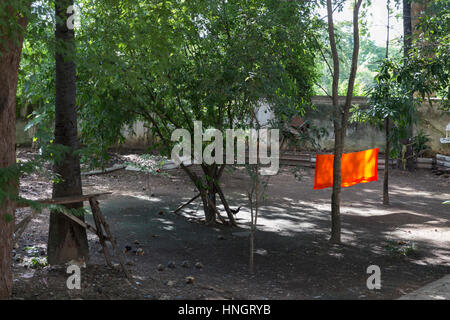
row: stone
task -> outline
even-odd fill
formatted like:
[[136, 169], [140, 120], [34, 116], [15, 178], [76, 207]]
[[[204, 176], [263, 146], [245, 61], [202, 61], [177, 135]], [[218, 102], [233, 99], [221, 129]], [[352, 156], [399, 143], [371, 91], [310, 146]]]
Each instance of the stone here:
[[185, 278], [186, 285], [187, 284], [194, 284], [195, 278], [191, 276], [189, 276]]
[[175, 282], [171, 280], [167, 281], [166, 285], [170, 287], [174, 286], [175, 284]]

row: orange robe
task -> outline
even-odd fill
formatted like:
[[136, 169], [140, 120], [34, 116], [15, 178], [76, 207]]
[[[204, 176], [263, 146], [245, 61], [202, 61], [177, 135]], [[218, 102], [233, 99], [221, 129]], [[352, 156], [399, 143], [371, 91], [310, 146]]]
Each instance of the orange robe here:
[[[378, 180], [378, 148], [364, 151], [343, 154], [341, 161], [341, 187], [349, 187], [359, 183], [365, 183]], [[316, 160], [315, 174], [314, 189], [322, 189], [332, 187], [333, 183], [333, 168], [334, 154], [325, 154], [323, 155], [317, 155]]]

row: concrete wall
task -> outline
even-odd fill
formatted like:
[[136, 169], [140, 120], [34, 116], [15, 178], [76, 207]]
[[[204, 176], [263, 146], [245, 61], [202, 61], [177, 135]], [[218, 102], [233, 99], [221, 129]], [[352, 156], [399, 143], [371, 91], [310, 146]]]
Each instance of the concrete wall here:
[[33, 136], [32, 130], [25, 131], [24, 129], [28, 121], [21, 118], [17, 118], [19, 119], [16, 119], [16, 144], [19, 146], [31, 146], [32, 142]]
[[[428, 103], [424, 103], [419, 109], [418, 122], [414, 129], [416, 134], [420, 129], [427, 135], [429, 135], [430, 140], [429, 145], [433, 152], [444, 154], [450, 154], [450, 145], [441, 144], [439, 139], [446, 136], [445, 128], [450, 121], [450, 113], [437, 110], [434, 105], [432, 109]], [[349, 123], [345, 144], [345, 151], [349, 152], [378, 147], [382, 151], [384, 151], [385, 143], [385, 137], [384, 132], [373, 126], [360, 123]], [[329, 135], [320, 141], [321, 147], [327, 150], [332, 150], [334, 143], [334, 133], [332, 119], [332, 112], [331, 99], [326, 96], [317, 96], [312, 99], [318, 110], [307, 112], [305, 118], [318, 127], [326, 128]], [[366, 108], [368, 102], [366, 97], [353, 97], [352, 104], [357, 105], [361, 108]], [[341, 96], [339, 102], [343, 104], [346, 98]]]
[[[426, 102], [419, 110], [419, 122], [415, 129], [416, 133], [420, 128], [428, 135], [431, 140], [429, 144], [433, 151], [441, 154], [450, 155], [450, 144], [445, 145], [440, 143], [440, 138], [446, 137], [445, 128], [450, 122], [450, 112], [444, 113], [428, 106]], [[369, 125], [358, 123], [349, 124], [345, 145], [345, 151], [349, 152], [378, 147], [382, 151], [384, 151], [384, 133], [375, 127]], [[316, 96], [311, 100], [318, 108], [314, 111], [310, 111], [306, 114], [305, 119], [310, 121], [315, 125], [327, 130], [328, 136], [323, 139], [319, 142], [323, 150], [332, 150], [334, 143], [334, 135], [333, 131], [331, 99], [326, 96]], [[153, 139], [150, 130], [146, 128], [142, 122], [136, 122], [133, 128], [135, 135], [125, 128], [123, 133], [126, 138], [126, 142], [122, 147], [129, 148], [143, 148], [151, 146]], [[21, 145], [31, 145], [32, 135], [30, 131], [24, 132], [24, 127], [27, 120], [17, 119], [17, 143]], [[258, 113], [258, 118], [264, 123], [273, 116], [267, 110], [266, 105], [262, 105]], [[367, 107], [367, 98], [363, 97], [353, 97], [353, 104], [359, 105], [362, 108]], [[340, 97], [340, 103], [344, 103], [345, 97]]]

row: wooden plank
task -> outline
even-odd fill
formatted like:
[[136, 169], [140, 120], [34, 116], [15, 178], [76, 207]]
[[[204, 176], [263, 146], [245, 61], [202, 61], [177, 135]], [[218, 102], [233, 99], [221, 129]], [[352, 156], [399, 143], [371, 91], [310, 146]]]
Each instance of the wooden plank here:
[[64, 215], [68, 218], [75, 222], [84, 228], [94, 233], [95, 234], [97, 234], [97, 230], [93, 227], [87, 223], [76, 217], [76, 216], [65, 213], [63, 212], [59, 212]]
[[[58, 205], [75, 203], [89, 201], [90, 198], [104, 199], [106, 196], [112, 194], [112, 192], [106, 192], [104, 193], [100, 193], [76, 196], [62, 197], [50, 199], [36, 200], [36, 202], [43, 204], [53, 204]], [[16, 208], [25, 208], [30, 206], [28, 204], [24, 204], [18, 203]]]
[[440, 155], [442, 154], [437, 154], [436, 157], [437, 160], [445, 161], [446, 162], [450, 162], [450, 156]]
[[26, 229], [28, 225], [31, 221], [38, 213], [38, 211], [34, 209], [32, 209], [32, 212], [20, 222], [19, 223], [15, 225], [15, 230], [14, 232], [15, 236], [14, 240], [14, 244], [17, 244], [18, 240], [19, 240], [23, 233]]
[[437, 164], [441, 166], [450, 168], [450, 162], [445, 161], [437, 160]]
[[[397, 161], [393, 159], [390, 159], [389, 162], [390, 165], [395, 165]], [[385, 160], [380, 158], [378, 160], [378, 164], [382, 164], [383, 165], [385, 164]]]
[[107, 168], [103, 170], [97, 170], [86, 172], [82, 172], [81, 175], [82, 176], [98, 175], [103, 174], [109, 173], [120, 170], [124, 169], [127, 167], [124, 165], [120, 165], [118, 166], [114, 166], [110, 168]]
[[431, 164], [435, 161], [434, 160], [433, 158], [417, 158], [417, 163]]

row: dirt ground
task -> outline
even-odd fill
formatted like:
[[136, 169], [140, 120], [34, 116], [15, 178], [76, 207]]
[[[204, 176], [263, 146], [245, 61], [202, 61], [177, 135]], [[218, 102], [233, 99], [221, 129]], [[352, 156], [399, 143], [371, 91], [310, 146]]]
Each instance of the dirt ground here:
[[[244, 168], [225, 172], [222, 184], [232, 208], [243, 206], [237, 215], [239, 227], [203, 225], [200, 200], [194, 202], [177, 215], [173, 211], [196, 194], [193, 186], [181, 170], [169, 170], [167, 174], [149, 176], [145, 173], [121, 170], [106, 174], [83, 177], [84, 193], [113, 192], [109, 198], [100, 202], [101, 208], [121, 248], [132, 247], [125, 255], [128, 267], [138, 283], [131, 285], [120, 272], [106, 267], [100, 245], [93, 234], [89, 234], [90, 260], [82, 273], [82, 290], [68, 290], [66, 286], [67, 275], [65, 267], [39, 266], [36, 261], [45, 260], [49, 218], [47, 211], [39, 214], [24, 233], [14, 253], [14, 288], [13, 299], [198, 299], [395, 299], [450, 273], [450, 207], [442, 205], [442, 201], [450, 199], [450, 176], [435, 176], [430, 171], [422, 170], [412, 173], [393, 171], [390, 180], [391, 207], [381, 205], [382, 178], [378, 181], [343, 189], [341, 210], [344, 245], [334, 246], [329, 243], [331, 189], [313, 190], [314, 169], [305, 169], [300, 180], [295, 178], [291, 167], [282, 167], [278, 175], [270, 178], [266, 201], [261, 207], [255, 243], [255, 273], [249, 274], [249, 240], [248, 235], [250, 215], [246, 191], [250, 182]], [[32, 174], [21, 179], [21, 195], [31, 199], [51, 197], [51, 183], [44, 175]], [[382, 286], [380, 290], [369, 290], [365, 284], [369, 275], [366, 271], [369, 265], [378, 265], [381, 269]], [[121, 163], [134, 156], [115, 155], [114, 162]], [[27, 208], [16, 211], [18, 221], [28, 213]], [[25, 150], [19, 150], [18, 158], [26, 158], [30, 154]], [[193, 283], [186, 283], [186, 277], [193, 277]], [[133, 253], [140, 247], [144, 255]]]

